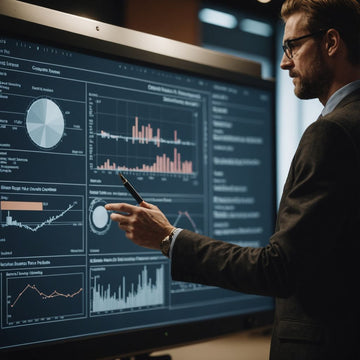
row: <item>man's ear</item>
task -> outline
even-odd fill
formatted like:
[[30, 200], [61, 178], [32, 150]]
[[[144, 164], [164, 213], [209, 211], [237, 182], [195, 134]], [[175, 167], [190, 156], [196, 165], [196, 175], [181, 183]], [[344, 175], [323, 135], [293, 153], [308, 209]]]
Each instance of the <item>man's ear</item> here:
[[325, 38], [326, 51], [327, 51], [328, 56], [332, 56], [337, 52], [338, 52], [340, 45], [340, 40], [341, 38], [339, 32], [335, 29], [329, 29], [326, 33], [324, 38]]

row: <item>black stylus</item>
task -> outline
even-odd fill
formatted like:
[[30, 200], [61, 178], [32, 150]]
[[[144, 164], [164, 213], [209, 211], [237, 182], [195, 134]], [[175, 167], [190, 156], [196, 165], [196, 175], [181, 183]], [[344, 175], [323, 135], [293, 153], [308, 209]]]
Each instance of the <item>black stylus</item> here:
[[130, 193], [137, 202], [139, 205], [143, 200], [136, 190], [134, 188], [124, 176], [120, 173], [119, 174], [119, 175], [125, 187]]

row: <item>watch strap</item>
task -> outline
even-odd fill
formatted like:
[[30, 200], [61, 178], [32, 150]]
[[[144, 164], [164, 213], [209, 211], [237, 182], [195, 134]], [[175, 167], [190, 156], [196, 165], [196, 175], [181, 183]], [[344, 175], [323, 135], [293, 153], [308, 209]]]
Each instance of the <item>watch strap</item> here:
[[160, 246], [161, 251], [164, 256], [169, 257], [170, 249], [174, 234], [176, 230], [176, 228], [174, 228], [168, 236], [167, 236], [161, 241]]

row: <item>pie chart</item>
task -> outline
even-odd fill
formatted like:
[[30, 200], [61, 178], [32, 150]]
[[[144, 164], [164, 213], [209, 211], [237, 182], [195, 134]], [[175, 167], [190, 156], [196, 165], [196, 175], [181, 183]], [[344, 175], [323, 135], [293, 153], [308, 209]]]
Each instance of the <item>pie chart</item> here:
[[26, 117], [26, 129], [32, 141], [41, 148], [46, 149], [50, 149], [56, 146], [62, 138], [64, 133], [65, 125], [63, 114], [58, 105], [50, 99], [46, 98], [41, 98], [34, 101], [28, 109]]

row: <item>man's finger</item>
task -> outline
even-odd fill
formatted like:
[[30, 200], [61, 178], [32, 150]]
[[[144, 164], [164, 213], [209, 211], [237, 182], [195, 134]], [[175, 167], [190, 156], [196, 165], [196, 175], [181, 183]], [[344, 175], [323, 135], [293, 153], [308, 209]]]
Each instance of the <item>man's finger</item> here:
[[137, 209], [137, 206], [132, 205], [125, 203], [110, 203], [105, 205], [106, 210], [117, 211], [117, 212], [132, 213]]
[[140, 203], [140, 207], [146, 208], [152, 210], [160, 210], [159, 207], [153, 204], [149, 203], [145, 201], [142, 201], [142, 203]]
[[156, 206], [149, 203], [145, 201], [142, 201], [140, 204], [140, 206], [146, 208], [151, 209], [153, 209], [158, 208]]
[[120, 214], [116, 212], [112, 212], [110, 216], [111, 220], [115, 221], [120, 223], [120, 222], [124, 224], [126, 222], [127, 218], [128, 215], [124, 214]]

